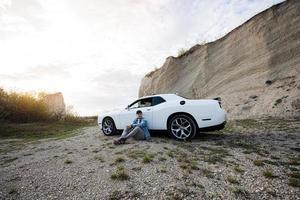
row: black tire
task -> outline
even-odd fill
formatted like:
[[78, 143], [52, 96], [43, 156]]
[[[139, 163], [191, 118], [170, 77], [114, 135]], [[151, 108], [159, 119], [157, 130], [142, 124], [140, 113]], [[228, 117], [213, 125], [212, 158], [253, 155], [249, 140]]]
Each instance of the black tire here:
[[117, 133], [117, 130], [114, 122], [112, 118], [108, 117], [107, 117], [103, 119], [102, 124], [102, 133], [103, 131], [104, 135], [109, 136], [113, 135]]
[[198, 130], [197, 131], [197, 126], [195, 121], [189, 116], [184, 114], [179, 114], [174, 116], [169, 120], [168, 125], [168, 130], [172, 137], [178, 140], [183, 140], [187, 141], [190, 140], [195, 137], [196, 134]]

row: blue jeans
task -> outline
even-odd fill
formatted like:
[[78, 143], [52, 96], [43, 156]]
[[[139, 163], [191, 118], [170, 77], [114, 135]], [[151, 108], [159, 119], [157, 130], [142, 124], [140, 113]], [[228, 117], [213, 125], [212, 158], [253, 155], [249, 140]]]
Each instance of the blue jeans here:
[[127, 139], [131, 137], [132, 137], [137, 140], [142, 140], [146, 139], [144, 137], [144, 132], [140, 127], [136, 126], [135, 128], [127, 128], [127, 127], [124, 129], [122, 134], [119, 139]]

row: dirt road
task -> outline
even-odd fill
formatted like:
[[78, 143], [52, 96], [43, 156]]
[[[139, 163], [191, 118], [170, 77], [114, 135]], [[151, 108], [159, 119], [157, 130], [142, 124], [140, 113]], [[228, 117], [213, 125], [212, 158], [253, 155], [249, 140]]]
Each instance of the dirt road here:
[[243, 121], [236, 123], [229, 123], [225, 131], [208, 134], [203, 134], [191, 142], [182, 142], [157, 134], [153, 137], [151, 142], [129, 140], [127, 144], [122, 146], [114, 146], [111, 141], [118, 136], [107, 137], [103, 135], [97, 127], [90, 127], [79, 129], [76, 136], [60, 140], [48, 140], [26, 145], [20, 149], [11, 152], [1, 153], [0, 162], [0, 199], [7, 199], [201, 199], [300, 199], [300, 124], [298, 120], [288, 120], [286, 121]]

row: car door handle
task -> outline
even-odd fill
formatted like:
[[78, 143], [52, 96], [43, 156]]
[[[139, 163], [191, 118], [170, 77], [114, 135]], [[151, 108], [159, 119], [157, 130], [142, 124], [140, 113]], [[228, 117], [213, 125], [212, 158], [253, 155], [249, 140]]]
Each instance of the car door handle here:
[[152, 109], [149, 108], [145, 110], [149, 111]]

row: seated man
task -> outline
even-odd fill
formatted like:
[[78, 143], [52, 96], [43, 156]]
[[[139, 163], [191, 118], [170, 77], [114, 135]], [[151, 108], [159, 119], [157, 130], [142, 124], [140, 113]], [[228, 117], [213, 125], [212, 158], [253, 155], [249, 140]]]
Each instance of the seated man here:
[[149, 140], [150, 138], [150, 134], [148, 130], [147, 123], [147, 122], [143, 117], [142, 111], [140, 110], [139, 109], [136, 113], [137, 117], [133, 122], [131, 125], [127, 125], [119, 139], [114, 141], [114, 144], [124, 144], [127, 138], [128, 139], [129, 137], [133, 137], [138, 140]]

